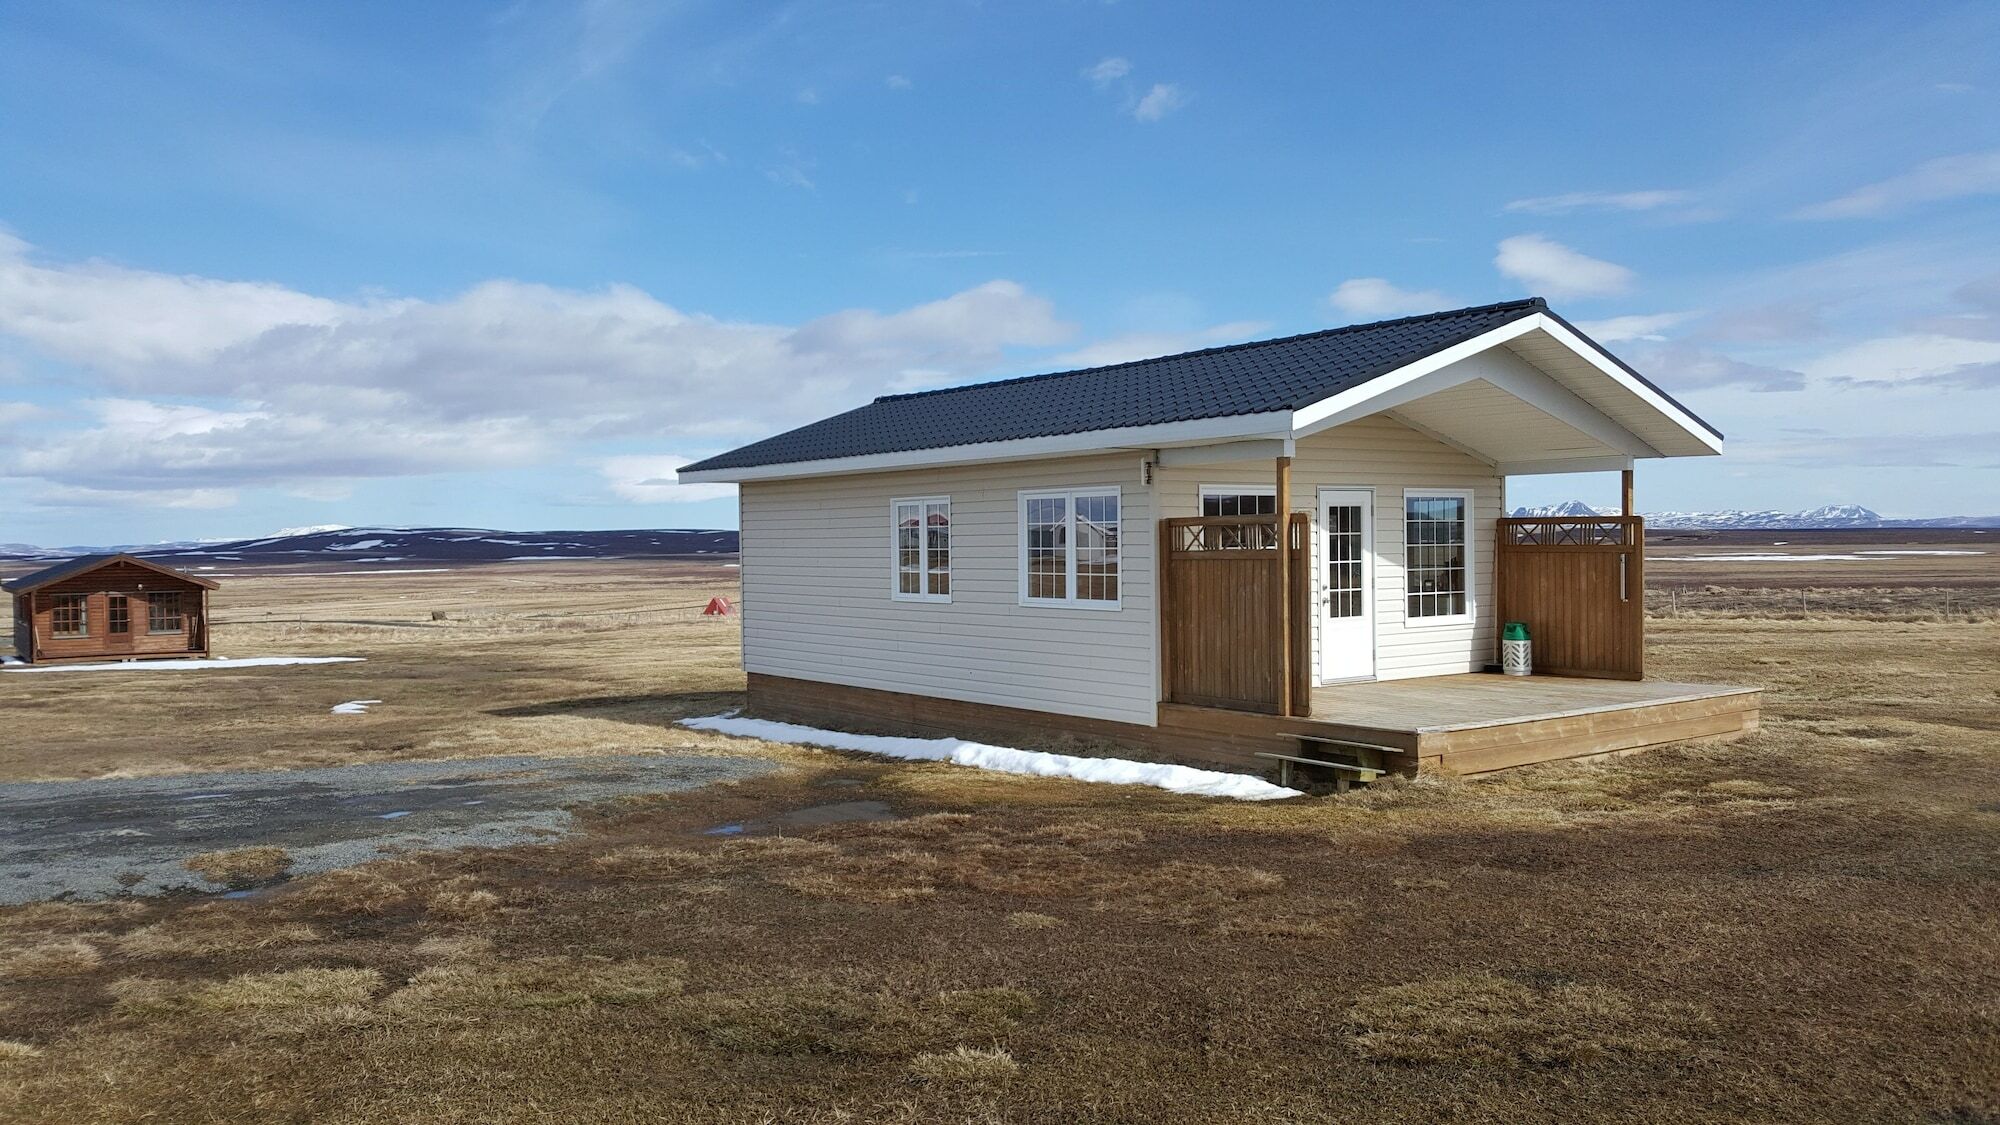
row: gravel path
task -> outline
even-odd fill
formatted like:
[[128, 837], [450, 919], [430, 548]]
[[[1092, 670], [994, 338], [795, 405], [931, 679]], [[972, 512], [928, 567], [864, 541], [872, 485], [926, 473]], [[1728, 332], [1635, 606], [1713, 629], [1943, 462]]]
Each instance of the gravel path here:
[[630, 795], [681, 791], [769, 772], [776, 764], [756, 759], [649, 754], [584, 758], [500, 757], [466, 760], [378, 763], [310, 770], [212, 773], [158, 778], [0, 784], [0, 905], [63, 897], [90, 899], [182, 889], [221, 890], [181, 866], [198, 853], [268, 844], [288, 849], [296, 875], [365, 863], [388, 849], [425, 850], [509, 846], [566, 832], [572, 824], [568, 806]]

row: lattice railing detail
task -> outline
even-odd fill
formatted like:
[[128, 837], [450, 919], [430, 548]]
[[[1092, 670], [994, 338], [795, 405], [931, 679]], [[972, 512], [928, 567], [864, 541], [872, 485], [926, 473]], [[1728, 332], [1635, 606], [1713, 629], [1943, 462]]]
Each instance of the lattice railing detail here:
[[1173, 518], [1167, 521], [1170, 551], [1179, 554], [1226, 552], [1276, 551], [1279, 541], [1279, 523], [1275, 516]]
[[1623, 548], [1637, 544], [1642, 523], [1638, 518], [1614, 517], [1592, 518], [1512, 518], [1499, 520], [1503, 543], [1510, 546], [1535, 547]]

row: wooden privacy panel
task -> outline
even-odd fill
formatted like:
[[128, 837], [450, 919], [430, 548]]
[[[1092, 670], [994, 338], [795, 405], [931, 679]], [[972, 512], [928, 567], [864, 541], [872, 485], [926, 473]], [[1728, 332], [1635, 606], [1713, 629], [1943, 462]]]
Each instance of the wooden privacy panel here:
[[1276, 516], [1174, 518], [1161, 521], [1163, 685], [1168, 702], [1266, 712], [1277, 711], [1281, 668], [1277, 602], [1279, 522]]
[[1288, 544], [1292, 553], [1288, 573], [1292, 603], [1291, 628], [1292, 715], [1309, 716], [1313, 673], [1310, 640], [1315, 618], [1310, 596], [1311, 579], [1310, 552], [1312, 533], [1311, 516], [1296, 511], [1289, 516]]
[[1496, 628], [1508, 621], [1526, 622], [1532, 639], [1534, 670], [1538, 673], [1642, 680], [1644, 643], [1643, 520], [1635, 516], [1572, 519], [1502, 519], [1498, 521], [1496, 577]]

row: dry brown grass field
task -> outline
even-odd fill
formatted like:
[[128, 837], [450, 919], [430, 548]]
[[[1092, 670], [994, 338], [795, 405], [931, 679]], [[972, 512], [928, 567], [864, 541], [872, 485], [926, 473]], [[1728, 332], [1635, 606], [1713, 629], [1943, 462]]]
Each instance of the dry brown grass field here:
[[[1990, 615], [1689, 616], [1653, 622], [1654, 674], [1766, 685], [1765, 730], [1748, 739], [1457, 782], [1390, 783], [1344, 797], [1247, 804], [763, 746], [676, 730], [672, 721], [740, 702], [735, 627], [685, 612], [732, 585], [728, 570], [598, 564], [473, 569], [398, 578], [237, 578], [220, 595], [217, 651], [367, 656], [365, 664], [175, 674], [0, 674], [7, 780], [505, 753], [762, 752], [788, 768], [753, 782], [595, 808], [571, 836], [535, 847], [398, 856], [236, 900], [192, 896], [0, 910], [0, 1115], [11, 1121], [1315, 1122], [1320, 1121], [1996, 1121], [2000, 1103], [2000, 627]], [[884, 801], [901, 819], [725, 837], [704, 831], [831, 801]], [[382, 698], [367, 716], [328, 716], [334, 702]]]

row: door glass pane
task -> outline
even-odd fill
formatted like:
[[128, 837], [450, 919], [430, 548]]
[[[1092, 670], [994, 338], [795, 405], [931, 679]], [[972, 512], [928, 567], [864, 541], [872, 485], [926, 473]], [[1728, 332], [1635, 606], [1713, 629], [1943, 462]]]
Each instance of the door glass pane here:
[[1330, 505], [1327, 510], [1325, 523], [1327, 539], [1327, 598], [1328, 616], [1336, 618], [1357, 617], [1363, 614], [1363, 542], [1362, 509], [1360, 505]]

